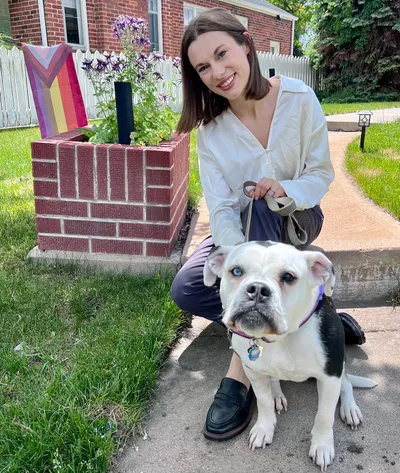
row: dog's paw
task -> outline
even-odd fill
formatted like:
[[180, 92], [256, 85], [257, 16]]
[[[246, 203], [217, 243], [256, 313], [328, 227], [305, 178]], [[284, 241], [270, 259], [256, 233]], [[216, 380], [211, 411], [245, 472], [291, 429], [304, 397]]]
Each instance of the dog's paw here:
[[287, 410], [287, 401], [285, 395], [281, 392], [273, 395], [274, 399], [275, 410], [277, 414], [281, 414], [279, 413], [284, 409], [286, 412]]
[[328, 466], [332, 463], [335, 456], [335, 454], [333, 442], [333, 438], [330, 436], [325, 438], [323, 437], [314, 440], [313, 438], [309, 454], [315, 464], [316, 463], [321, 469], [321, 471], [326, 471]]
[[272, 443], [273, 438], [274, 434], [274, 424], [262, 424], [257, 421], [251, 430], [248, 437], [249, 441], [249, 448], [254, 451], [256, 447], [257, 448], [264, 448], [268, 445]]
[[346, 403], [342, 402], [340, 408], [340, 416], [343, 421], [346, 425], [350, 426], [352, 430], [357, 430], [363, 419], [361, 412], [354, 400], [350, 403]]

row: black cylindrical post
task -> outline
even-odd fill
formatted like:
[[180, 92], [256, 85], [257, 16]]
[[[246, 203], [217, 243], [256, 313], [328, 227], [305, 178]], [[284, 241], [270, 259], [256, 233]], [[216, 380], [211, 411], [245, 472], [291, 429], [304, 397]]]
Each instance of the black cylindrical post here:
[[366, 127], [364, 126], [362, 126], [361, 134], [360, 145], [361, 150], [364, 151], [364, 145], [365, 135]]
[[118, 140], [119, 144], [130, 144], [130, 134], [134, 129], [133, 107], [132, 100], [132, 87], [130, 82], [115, 82], [114, 84], [116, 101], [116, 106], [118, 130]]

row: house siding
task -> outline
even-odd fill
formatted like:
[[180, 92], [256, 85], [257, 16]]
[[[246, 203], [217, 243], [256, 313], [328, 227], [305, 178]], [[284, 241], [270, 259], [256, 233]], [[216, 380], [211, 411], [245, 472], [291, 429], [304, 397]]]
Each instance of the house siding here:
[[[86, 0], [87, 19], [89, 40], [89, 45], [91, 50], [120, 52], [119, 42], [114, 38], [111, 27], [114, 20], [118, 15], [128, 15], [148, 19], [148, 0]], [[268, 52], [270, 48], [270, 40], [280, 42], [280, 53], [289, 55], [291, 51], [292, 22], [245, 8], [232, 5], [216, 0], [188, 0], [190, 4], [208, 8], [217, 7], [225, 8], [234, 13], [248, 18], [248, 29], [254, 40], [257, 50]], [[42, 44], [38, 5], [38, 0], [8, 0], [13, 37], [19, 42], [27, 42], [38, 45]], [[163, 52], [168, 56], [179, 56], [181, 39], [184, 31], [184, 0], [162, 0], [162, 31]], [[44, 3], [48, 46], [65, 42], [64, 25], [62, 11], [62, 0], [46, 0]]]

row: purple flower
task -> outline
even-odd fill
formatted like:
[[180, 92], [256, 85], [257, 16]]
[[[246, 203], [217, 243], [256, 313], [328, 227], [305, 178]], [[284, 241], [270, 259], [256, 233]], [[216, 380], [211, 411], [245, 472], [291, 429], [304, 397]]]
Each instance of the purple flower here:
[[172, 65], [177, 68], [179, 68], [179, 67], [181, 63], [181, 59], [178, 57], [174, 57], [172, 60]]
[[168, 95], [163, 93], [160, 93], [159, 96], [161, 100], [164, 104], [166, 103], [168, 99]]
[[83, 69], [88, 72], [92, 69], [92, 62], [94, 61], [87, 58], [85, 58], [82, 62], [82, 69]]
[[95, 67], [94, 68], [96, 72], [104, 72], [106, 69], [108, 65], [108, 62], [101, 59], [97, 59], [97, 62]]
[[138, 19], [130, 16], [124, 15], [126, 16], [120, 15], [115, 20], [112, 27], [115, 38], [120, 40], [123, 43], [130, 43], [139, 46], [139, 48], [143, 48], [145, 46], [151, 44], [148, 38], [147, 29], [147, 21], [143, 19], [139, 18]]
[[148, 56], [142, 53], [139, 53], [135, 62], [135, 64], [138, 68], [143, 69], [147, 68], [149, 59], [148, 60]]
[[112, 70], [117, 71], [123, 69], [124, 65], [122, 61], [118, 58], [114, 59], [115, 60], [111, 62]]
[[155, 61], [153, 62], [160, 62], [165, 60], [165, 56], [159, 53], [155, 53], [157, 52], [153, 53], [152, 54], [151, 59]]

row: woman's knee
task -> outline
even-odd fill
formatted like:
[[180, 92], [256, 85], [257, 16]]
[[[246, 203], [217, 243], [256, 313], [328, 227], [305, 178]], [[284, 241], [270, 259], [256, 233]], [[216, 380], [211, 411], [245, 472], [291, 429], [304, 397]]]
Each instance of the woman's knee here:
[[279, 221], [283, 218], [278, 214], [269, 208], [267, 202], [263, 197], [262, 199], [254, 200], [253, 205], [253, 210], [252, 210], [254, 215], [260, 215], [264, 217], [267, 216], [278, 220]]
[[188, 298], [185, 294], [184, 288], [186, 283], [186, 279], [180, 270], [175, 277], [172, 283], [170, 293], [172, 299], [178, 307], [183, 310], [187, 310], [186, 306], [188, 305]]
[[218, 291], [212, 287], [207, 287], [203, 284], [202, 277], [202, 270], [200, 275], [197, 267], [185, 270], [184, 267], [176, 276], [172, 284], [170, 293], [173, 300], [179, 308], [191, 314], [203, 317], [207, 319], [221, 323], [221, 315], [222, 309], [221, 302]]
[[[283, 217], [269, 208], [265, 199], [260, 199], [258, 200], [254, 200], [253, 204], [250, 227], [249, 238], [251, 240], [267, 240], [280, 241], [283, 229], [284, 219]], [[244, 212], [242, 218], [242, 224], [243, 228], [247, 228], [247, 224], [249, 207], [247, 207]]]

